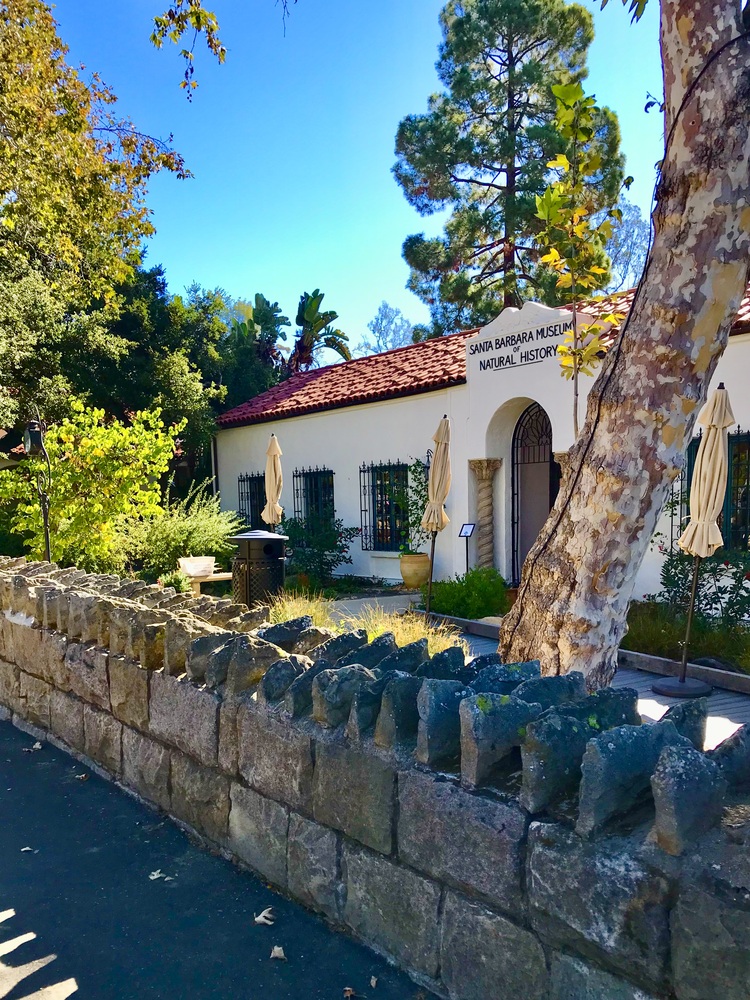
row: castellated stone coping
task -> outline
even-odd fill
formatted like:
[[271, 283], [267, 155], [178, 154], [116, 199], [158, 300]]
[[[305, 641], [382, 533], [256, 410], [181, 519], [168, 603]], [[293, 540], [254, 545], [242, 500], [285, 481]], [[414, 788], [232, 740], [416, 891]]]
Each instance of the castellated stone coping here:
[[267, 608], [249, 610], [228, 600], [188, 597], [140, 582], [0, 556], [0, 716], [68, 748], [285, 892], [386, 955], [439, 995], [458, 1000], [516, 997], [544, 1000], [746, 1000], [750, 991], [750, 737], [744, 728], [714, 751], [703, 754], [706, 701], [681, 703], [656, 725], [641, 725], [635, 691], [607, 689], [590, 695], [580, 674], [542, 678], [538, 663], [502, 664], [497, 654], [466, 661], [458, 646], [430, 658], [423, 640], [398, 650], [391, 634], [370, 641], [362, 631], [335, 637], [302, 618], [269, 629]]

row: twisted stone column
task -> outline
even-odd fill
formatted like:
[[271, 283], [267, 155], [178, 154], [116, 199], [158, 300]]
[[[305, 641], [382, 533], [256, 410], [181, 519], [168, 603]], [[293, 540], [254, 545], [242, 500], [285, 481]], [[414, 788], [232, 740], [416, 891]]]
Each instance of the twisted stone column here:
[[494, 478], [502, 463], [502, 459], [477, 459], [469, 461], [469, 466], [477, 479], [477, 559], [479, 567], [492, 567], [494, 563]]

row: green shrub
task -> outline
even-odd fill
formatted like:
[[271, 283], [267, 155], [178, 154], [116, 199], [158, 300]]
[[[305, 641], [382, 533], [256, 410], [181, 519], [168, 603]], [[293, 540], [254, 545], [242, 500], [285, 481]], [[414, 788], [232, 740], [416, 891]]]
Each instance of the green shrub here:
[[[431, 608], [433, 612], [469, 619], [475, 619], [506, 614], [509, 606], [505, 582], [502, 576], [492, 567], [470, 569], [466, 574], [446, 580], [433, 582]], [[427, 587], [423, 586], [422, 591], [423, 601], [426, 601]]]
[[[696, 614], [709, 622], [718, 622], [725, 628], [733, 628], [739, 625], [750, 624], [750, 553], [739, 551], [726, 551], [722, 549], [711, 557], [700, 561], [695, 606]], [[662, 589], [652, 600], [668, 605], [675, 613], [687, 613], [690, 597], [695, 560], [677, 548], [667, 554], [662, 565], [660, 580]]]
[[191, 583], [189, 578], [181, 569], [175, 569], [160, 576], [157, 581], [162, 587], [166, 588], [171, 587], [179, 593], [189, 593], [191, 590]]
[[359, 534], [360, 528], [344, 527], [342, 520], [318, 516], [304, 518], [288, 518], [283, 520], [280, 526], [280, 532], [288, 537], [288, 546], [292, 551], [290, 571], [305, 579], [299, 581], [301, 585], [304, 582], [318, 588], [328, 584], [335, 569], [344, 564], [351, 564], [352, 560], [348, 551], [352, 540]]
[[[750, 672], [750, 555], [745, 552], [720, 552], [700, 562], [694, 614], [688, 652], [689, 660], [707, 657], [723, 660], [739, 669]], [[683, 653], [695, 558], [676, 549], [666, 554], [661, 571], [661, 591], [643, 601], [632, 603], [628, 615], [628, 632], [621, 643], [622, 648], [681, 661]]]
[[389, 489], [389, 500], [398, 506], [405, 516], [399, 535], [399, 551], [403, 554], [420, 554], [430, 537], [430, 533], [422, 527], [421, 523], [429, 498], [429, 473], [425, 464], [421, 459], [416, 459], [408, 466], [406, 487]]
[[[686, 631], [687, 615], [683, 612], [678, 612], [666, 602], [654, 601], [632, 602], [628, 615], [628, 631], [621, 643], [622, 648], [681, 661]], [[718, 619], [711, 619], [699, 614], [694, 616], [689, 647], [689, 660], [705, 657], [713, 657], [733, 664], [740, 669], [750, 672], [750, 629], [741, 625], [725, 625]]]
[[236, 512], [221, 510], [219, 495], [213, 496], [208, 491], [208, 481], [191, 488], [186, 498], [168, 504], [150, 517], [128, 520], [123, 525], [127, 553], [131, 565], [147, 577], [156, 578], [177, 569], [179, 558], [190, 556], [213, 556], [218, 560], [223, 560], [235, 550], [228, 538], [244, 530], [244, 522]]

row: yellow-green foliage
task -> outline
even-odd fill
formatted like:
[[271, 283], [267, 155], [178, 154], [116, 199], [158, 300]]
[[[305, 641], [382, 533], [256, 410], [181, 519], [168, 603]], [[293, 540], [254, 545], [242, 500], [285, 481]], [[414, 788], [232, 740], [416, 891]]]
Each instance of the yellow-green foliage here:
[[[120, 525], [126, 516], [152, 516], [160, 511], [160, 478], [167, 471], [174, 447], [174, 438], [183, 425], [165, 429], [157, 410], [135, 413], [128, 424], [106, 417], [103, 410], [85, 408], [82, 402], [75, 400], [71, 403], [72, 416], [48, 429], [46, 444], [51, 466], [50, 503], [51, 558], [62, 565], [76, 565], [87, 570], [106, 571], [123, 569], [125, 557]], [[36, 488], [38, 471], [46, 474], [46, 464], [40, 456], [25, 458], [17, 469], [0, 471], [0, 504], [11, 510], [10, 524], [14, 532], [22, 536], [32, 558], [42, 558], [44, 551], [43, 523]]]
[[400, 614], [387, 611], [378, 605], [366, 608], [357, 614], [335, 615], [332, 603], [319, 595], [309, 595], [291, 591], [285, 591], [273, 598], [271, 605], [270, 620], [274, 623], [309, 614], [316, 626], [328, 628], [338, 633], [348, 629], [364, 629], [371, 640], [386, 632], [392, 632], [399, 648], [427, 636], [430, 656], [452, 645], [460, 645], [468, 655], [469, 648], [456, 629], [444, 624], [428, 626], [423, 616], [408, 613]]

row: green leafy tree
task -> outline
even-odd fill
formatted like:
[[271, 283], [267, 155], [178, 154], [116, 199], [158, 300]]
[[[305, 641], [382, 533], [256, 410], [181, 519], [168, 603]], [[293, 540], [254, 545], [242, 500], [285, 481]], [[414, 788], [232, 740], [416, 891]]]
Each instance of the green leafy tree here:
[[[202, 35], [209, 51], [215, 56], [219, 63], [224, 63], [226, 56], [226, 49], [219, 36], [219, 24], [215, 13], [204, 6], [202, 0], [173, 0], [162, 14], [154, 17], [151, 41], [157, 48], [161, 48], [165, 41], [184, 46], [179, 51], [185, 63], [184, 79], [179, 83], [189, 99], [198, 85], [195, 79], [194, 52], [197, 39]], [[298, 0], [275, 0], [281, 5], [283, 19], [288, 16], [291, 4]], [[188, 48], [183, 41], [185, 35], [190, 43]]]
[[272, 303], [261, 294], [256, 294], [252, 303], [241, 300], [232, 303], [226, 315], [231, 324], [219, 347], [223, 383], [226, 388], [225, 409], [239, 405], [268, 389], [278, 381], [284, 364], [283, 350], [278, 341], [286, 341], [285, 327], [291, 326], [289, 319], [283, 315], [277, 302]]
[[321, 312], [320, 307], [325, 294], [316, 289], [313, 293], [305, 293], [301, 296], [295, 321], [298, 328], [293, 348], [286, 365], [286, 374], [291, 375], [315, 366], [318, 354], [324, 347], [332, 350], [344, 360], [350, 360], [351, 354], [348, 345], [348, 336], [332, 326], [339, 314], [332, 310]]
[[[560, 153], [546, 165], [557, 173], [557, 178], [536, 200], [537, 216], [544, 226], [536, 241], [547, 251], [540, 261], [556, 276], [555, 290], [561, 301], [572, 305], [572, 329], [558, 349], [563, 376], [573, 381], [573, 431], [578, 437], [579, 374], [592, 375], [605, 353], [604, 322], [615, 323], [617, 316], [605, 316], [596, 324], [581, 323], [577, 315], [581, 302], [606, 285], [611, 275], [605, 245], [612, 234], [612, 221], [620, 216], [613, 204], [601, 208], [596, 182], [601, 170], [601, 158], [598, 150], [590, 146], [599, 111], [594, 98], [586, 96], [579, 82], [552, 86], [557, 102], [555, 123], [567, 146], [568, 153]], [[624, 185], [628, 187], [633, 178], [625, 178]]]
[[[48, 429], [46, 445], [51, 464], [50, 503], [51, 548], [53, 560], [65, 565], [74, 564], [90, 570], [114, 570], [124, 568], [125, 556], [122, 540], [122, 521], [129, 516], [149, 517], [158, 513], [161, 496], [159, 480], [167, 471], [173, 453], [175, 436], [182, 428], [180, 424], [166, 429], [158, 411], [135, 412], [128, 424], [107, 418], [103, 410], [86, 408], [80, 400], [71, 402], [72, 415]], [[46, 466], [41, 456], [26, 457], [16, 469], [0, 471], [0, 504], [9, 515], [12, 531], [23, 537], [30, 556], [41, 558], [44, 552], [44, 536], [41, 510], [36, 490], [37, 472]]]
[[[408, 286], [431, 308], [433, 336], [488, 322], [505, 305], [518, 305], [528, 286], [534, 288], [537, 255], [532, 235], [539, 229], [535, 201], [547, 183], [547, 162], [566, 148], [554, 122], [556, 106], [550, 87], [561, 79], [574, 82], [585, 75], [586, 54], [593, 37], [592, 17], [582, 6], [562, 0], [449, 0], [441, 14], [443, 37], [437, 67], [444, 90], [430, 97], [427, 113], [405, 117], [397, 129], [395, 174], [409, 202], [423, 215], [452, 209], [442, 237], [409, 236], [402, 251], [411, 271]], [[595, 183], [605, 202], [619, 190], [622, 172], [617, 119], [611, 111], [600, 109], [588, 145], [599, 154], [601, 164]]]
[[67, 312], [53, 288], [40, 273], [28, 267], [19, 267], [13, 276], [0, 272], [0, 427], [8, 428], [25, 419], [32, 411], [32, 404], [38, 406], [49, 420], [60, 420], [68, 411], [69, 399], [75, 388], [63, 370], [64, 362], [70, 367], [77, 363], [84, 372], [92, 355], [104, 354], [114, 361], [126, 349], [123, 343], [109, 337], [101, 316]]
[[61, 418], [78, 386], [73, 373], [86, 370], [95, 356], [116, 365], [128, 346], [111, 332], [108, 325], [117, 311], [117, 288], [131, 271], [142, 240], [154, 231], [145, 202], [148, 179], [162, 168], [186, 177], [183, 161], [164, 143], [139, 133], [133, 123], [116, 115], [116, 97], [94, 74], [87, 83], [79, 70], [70, 66], [49, 5], [41, 0], [0, 0], [0, 343], [0, 422], [4, 427], [26, 418], [32, 398], [50, 420]]
[[66, 60], [67, 50], [59, 38], [49, 5], [40, 0], [1, 0], [0, 5], [0, 132], [3, 141], [0, 162], [0, 272], [14, 276], [19, 268], [37, 270], [65, 303], [86, 304], [95, 294], [110, 299], [113, 286], [127, 272], [127, 257], [153, 229], [145, 203], [147, 182], [154, 173], [165, 168], [186, 177], [183, 161], [165, 144], [139, 133], [133, 123], [115, 115], [116, 96], [94, 75], [87, 84]]
[[[63, 373], [76, 393], [122, 419], [131, 412], [157, 406], [168, 424], [184, 422], [182, 442], [192, 473], [206, 462], [216, 409], [224, 402], [225, 390], [221, 385], [222, 363], [219, 346], [227, 331], [222, 316], [225, 305], [220, 293], [191, 286], [183, 296], [169, 294], [163, 269], [135, 267], [118, 289], [117, 314], [105, 317], [107, 336], [101, 349], [89, 349], [85, 358], [79, 350], [63, 357], [61, 363]], [[113, 357], [111, 344], [121, 344], [121, 350]]]

